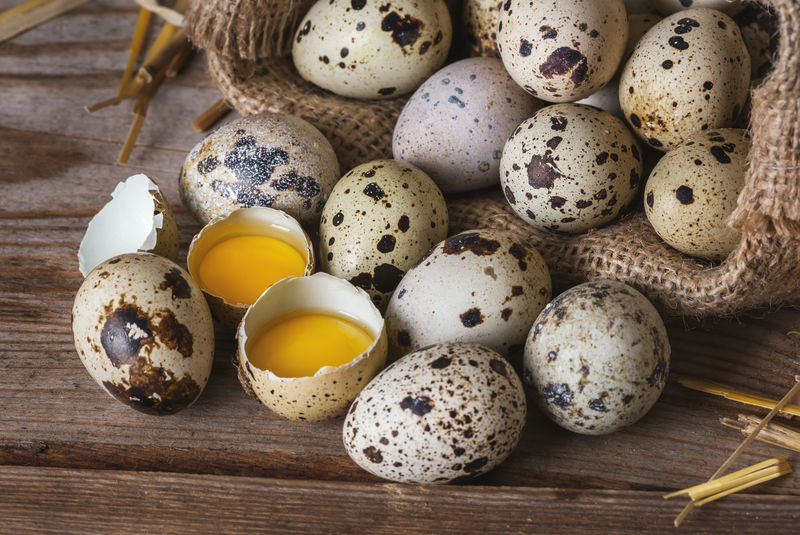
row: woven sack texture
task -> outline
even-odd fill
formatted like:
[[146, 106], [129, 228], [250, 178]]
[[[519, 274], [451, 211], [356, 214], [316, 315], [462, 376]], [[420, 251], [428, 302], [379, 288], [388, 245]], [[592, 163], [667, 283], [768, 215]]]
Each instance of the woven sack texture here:
[[[722, 263], [712, 264], [687, 257], [667, 246], [657, 235], [639, 209], [604, 228], [573, 237], [534, 229], [515, 215], [497, 188], [448, 198], [452, 234], [470, 228], [493, 227], [515, 231], [536, 247], [546, 260], [558, 288], [588, 280], [613, 279], [628, 283], [643, 292], [667, 315], [690, 317], [730, 317], [752, 309], [800, 303], [800, 0], [770, 0], [764, 3], [775, 8], [779, 22], [778, 51], [772, 72], [752, 94], [752, 149], [745, 185], [729, 223], [743, 234], [738, 248]], [[392, 130], [406, 99], [386, 101], [356, 101], [335, 96], [299, 78], [289, 57], [252, 61], [246, 73], [212, 48], [209, 54], [209, 71], [227, 100], [244, 115], [267, 111], [296, 114], [316, 125], [328, 138], [338, 153], [343, 170], [376, 158], [391, 157]]]

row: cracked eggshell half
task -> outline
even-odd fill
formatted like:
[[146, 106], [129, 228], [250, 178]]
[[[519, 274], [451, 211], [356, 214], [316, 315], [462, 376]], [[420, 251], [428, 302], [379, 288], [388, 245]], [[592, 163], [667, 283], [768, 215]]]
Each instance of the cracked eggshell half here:
[[[239, 235], [255, 235], [275, 238], [293, 247], [306, 259], [305, 275], [311, 275], [316, 267], [312, 241], [297, 221], [285, 212], [264, 207], [250, 207], [236, 210], [229, 214], [218, 217], [207, 224], [193, 239], [188, 250], [187, 259], [188, 270], [192, 277], [202, 288], [203, 284], [199, 277], [199, 267], [200, 263], [209, 250], [222, 241]], [[222, 297], [202, 289], [204, 294], [217, 321], [227, 330], [235, 330], [247, 310], [249, 304], [229, 302]]]
[[560, 426], [577, 433], [595, 435], [612, 433], [636, 422], [648, 412], [658, 399], [666, 383], [670, 361], [670, 345], [663, 321], [653, 305], [640, 293], [627, 285], [614, 281], [595, 281], [576, 286], [561, 294], [545, 307], [531, 328], [524, 350], [524, 382], [532, 390], [538, 405], [547, 416]]
[[550, 298], [552, 286], [548, 268], [537, 250], [513, 233], [504, 230], [483, 229], [462, 232], [439, 243], [405, 275], [392, 296], [386, 314], [392, 359], [409, 352], [436, 343], [456, 341], [483, 344], [506, 356], [514, 345], [521, 347], [532, 322]]
[[179, 182], [180, 192], [184, 203], [202, 224], [237, 209], [258, 206], [269, 207], [285, 211], [308, 229], [314, 228], [330, 192], [340, 175], [339, 163], [330, 143], [316, 127], [296, 116], [266, 112], [230, 122], [213, 132], [191, 150], [184, 163]]
[[179, 245], [177, 228], [172, 210], [156, 184], [144, 174], [137, 174], [119, 183], [111, 194], [112, 198], [90, 221], [80, 245], [78, 255], [80, 272], [85, 277], [99, 264], [108, 259], [125, 253], [148, 252], [163, 256], [174, 261], [177, 257]]
[[511, 366], [501, 355], [486, 347], [477, 344], [449, 343], [433, 345], [410, 354], [390, 366], [370, 383], [352, 404], [344, 423], [343, 440], [348, 454], [359, 466], [378, 477], [402, 483], [446, 483], [469, 479], [489, 471], [502, 462], [517, 446], [524, 426], [527, 407], [521, 381]]
[[300, 23], [296, 32], [292, 52], [293, 60], [299, 74], [305, 79], [340, 96], [364, 99], [380, 99], [391, 98], [411, 92], [444, 63], [448, 54], [452, 38], [452, 24], [448, 8], [444, 0], [319, 0], [314, 4]]
[[158, 415], [172, 414], [189, 406], [199, 397], [207, 382], [211, 371], [214, 352], [214, 332], [211, 314], [200, 289], [186, 272], [173, 262], [160, 256], [146, 253], [133, 253], [114, 257], [98, 265], [86, 278], [77, 292], [72, 310], [72, 328], [76, 350], [91, 377], [115, 399], [143, 413]]
[[[247, 311], [238, 329], [236, 362], [240, 381], [247, 392], [276, 413], [288, 419], [298, 421], [322, 421], [342, 416], [358, 394], [385, 365], [387, 354], [387, 341], [383, 318], [366, 293], [346, 281], [324, 273], [318, 273], [311, 276], [286, 278], [271, 286]], [[269, 370], [261, 369], [250, 363], [247, 355], [248, 339], [253, 338], [260, 328], [272, 320], [299, 311], [327, 312], [352, 319], [374, 336], [374, 342], [362, 353], [346, 364], [322, 367], [312, 376], [289, 378], [280, 377]]]

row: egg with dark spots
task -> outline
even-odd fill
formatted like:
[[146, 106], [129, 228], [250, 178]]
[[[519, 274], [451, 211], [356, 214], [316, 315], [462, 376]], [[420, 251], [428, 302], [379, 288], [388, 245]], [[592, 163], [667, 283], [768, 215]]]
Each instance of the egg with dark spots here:
[[584, 98], [596, 92], [611, 80], [620, 64], [627, 40], [628, 30], [627, 14], [622, 0], [561, 0], [557, 2], [531, 2], [519, 0], [510, 0], [503, 4], [498, 23], [497, 44], [501, 59], [512, 78], [522, 87], [535, 96], [548, 102], [569, 102]]
[[611, 433], [633, 424], [644, 416], [657, 401], [665, 385], [669, 370], [671, 349], [663, 320], [647, 298], [631, 287], [617, 281], [593, 281], [576, 286], [561, 294], [546, 306], [534, 323], [527, 338], [524, 351], [524, 380], [537, 404], [548, 417], [562, 427], [581, 434], [598, 435]]
[[501, 355], [484, 346], [464, 343], [448, 343], [433, 345], [409, 354], [385, 369], [363, 389], [351, 406], [343, 425], [343, 440], [348, 456], [363, 469], [379, 477], [396, 482], [434, 484], [455, 482], [473, 478], [489, 471], [505, 460], [518, 444], [526, 418], [526, 401], [521, 381], [512, 367]]
[[652, 27], [640, 40], [622, 71], [619, 87], [619, 99], [624, 115], [632, 126], [635, 133], [651, 146], [665, 152], [676, 147], [697, 130], [730, 127], [737, 123], [747, 100], [750, 84], [750, 57], [738, 27], [730, 17], [719, 11], [708, 9], [689, 9], [665, 18]]
[[393, 153], [395, 158], [413, 163], [428, 173], [445, 193], [468, 191], [495, 185], [499, 182], [499, 165], [505, 141], [518, 125], [541, 107], [541, 102], [529, 95], [512, 80], [498, 58], [469, 58], [449, 65], [433, 75], [415, 92], [402, 111], [394, 128]]
[[449, 221], [446, 203], [440, 190], [428, 175], [412, 164], [393, 160], [375, 160], [352, 169], [336, 184], [323, 211], [320, 224], [320, 253], [322, 270], [347, 280], [366, 291], [379, 309], [384, 310], [392, 293], [405, 273], [416, 260], [447, 235]]
[[577, 233], [601, 226], [616, 218], [636, 196], [643, 172], [642, 152], [635, 137], [621, 120], [608, 113], [589, 106], [574, 104], [557, 104], [543, 108], [523, 123], [511, 136], [505, 146], [500, 166], [501, 185], [512, 209], [523, 219], [537, 228], [562, 232]]
[[114, 257], [98, 265], [84, 280], [76, 295], [72, 310], [72, 330], [77, 353], [90, 375], [110, 396], [140, 412], [155, 415], [173, 414], [189, 406], [199, 397], [207, 382], [211, 371], [214, 349], [214, 331], [210, 311], [201, 291], [188, 273], [168, 259], [148, 253], [134, 253]]
[[755, 2], [751, 2], [734, 18], [739, 26], [746, 46], [750, 54], [751, 60], [751, 86], [760, 85], [761, 80], [768, 74], [772, 66], [772, 59], [775, 55], [778, 43], [778, 22], [776, 13], [769, 8]]
[[331, 145], [321, 132], [305, 120], [295, 116], [265, 112], [227, 123], [208, 136], [191, 150], [184, 163], [179, 182], [181, 196], [188, 209], [203, 223], [231, 213], [236, 209], [263, 206], [284, 211], [296, 219], [307, 229], [315, 227], [327, 197], [340, 175], [338, 160]]
[[323, 88], [345, 97], [367, 99], [393, 98], [411, 92], [444, 63], [449, 51], [452, 38], [452, 23], [445, 0], [431, 0], [423, 2], [412, 0], [363, 0], [356, 9], [350, 0], [319, 0], [313, 5], [299, 25], [294, 38], [292, 54], [296, 69], [303, 78]]
[[652, 7], [665, 15], [671, 15], [676, 13], [680, 13], [691, 8], [707, 8], [722, 11], [730, 15], [734, 15], [742, 10], [742, 0], [650, 0]]
[[532, 321], [550, 298], [552, 285], [548, 268], [537, 250], [514, 233], [502, 230], [481, 229], [462, 232], [439, 243], [412, 268], [408, 271], [393, 294], [386, 312], [387, 328], [390, 344], [390, 358], [396, 358], [408, 352], [431, 344], [454, 341], [483, 344], [506, 356], [514, 345], [522, 344]]
[[748, 154], [751, 146], [751, 141], [746, 131], [738, 129], [717, 129], [697, 133], [684, 144], [663, 156], [651, 173], [645, 187], [645, 213], [659, 236], [671, 246], [684, 253], [699, 258], [718, 261], [723, 259], [738, 246], [741, 234], [727, 225], [727, 220], [736, 207], [739, 195], [744, 185]]
[[473, 57], [477, 56], [494, 57], [498, 56], [497, 45], [497, 30], [499, 15], [504, 2], [500, 0], [465, 0], [463, 6], [462, 17], [467, 39], [467, 49], [468, 55]]

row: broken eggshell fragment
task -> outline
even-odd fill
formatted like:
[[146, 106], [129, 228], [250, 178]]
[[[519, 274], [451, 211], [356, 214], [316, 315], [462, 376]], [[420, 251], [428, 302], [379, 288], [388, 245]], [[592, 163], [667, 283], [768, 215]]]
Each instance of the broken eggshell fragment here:
[[[306, 258], [305, 276], [314, 273], [315, 261], [312, 242], [297, 220], [284, 212], [264, 207], [250, 207], [236, 210], [229, 214], [218, 217], [209, 222], [192, 240], [187, 255], [187, 266], [192, 278], [200, 284], [200, 280], [198, 276], [200, 263], [204, 256], [216, 245], [222, 241], [236, 236], [249, 235], [265, 236], [277, 239], [291, 246]], [[225, 329], [234, 330], [244, 315], [250, 303], [232, 303], [221, 297], [202, 289], [216, 319]]]
[[160, 256], [146, 253], [133, 253], [115, 257], [102, 263], [87, 276], [76, 295], [72, 311], [72, 325], [75, 347], [82, 362], [91, 376], [112, 397], [143, 413], [158, 415], [172, 414], [189, 406], [199, 397], [207, 382], [211, 371], [214, 351], [214, 331], [210, 312], [199, 288], [185, 271], [173, 262]]
[[78, 255], [80, 272], [85, 277], [99, 264], [108, 259], [124, 253], [149, 252], [166, 257], [174, 261], [177, 257], [179, 244], [177, 228], [172, 210], [156, 184], [144, 174], [136, 174], [119, 183], [111, 194], [112, 198], [90, 221], [79, 248]]
[[[386, 364], [387, 340], [383, 319], [366, 292], [343, 280], [324, 273], [318, 273], [307, 277], [290, 277], [275, 283], [248, 309], [238, 329], [236, 362], [239, 379], [246, 391], [276, 413], [288, 419], [298, 421], [322, 421], [343, 415], [354, 398]], [[271, 371], [258, 368], [248, 360], [248, 340], [255, 337], [259, 330], [273, 320], [302, 311], [319, 312], [348, 317], [365, 329], [374, 337], [374, 342], [363, 352], [347, 363], [339, 366], [323, 366], [313, 376], [299, 377], [280, 377]]]

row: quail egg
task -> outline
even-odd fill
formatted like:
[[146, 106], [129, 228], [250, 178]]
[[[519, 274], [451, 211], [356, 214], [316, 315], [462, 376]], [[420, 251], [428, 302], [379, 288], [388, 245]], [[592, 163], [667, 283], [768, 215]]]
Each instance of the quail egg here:
[[499, 15], [503, 2], [502, 0], [465, 0], [463, 7], [462, 16], [467, 35], [469, 56], [486, 56], [493, 57], [498, 55], [497, 48], [497, 27]]
[[560, 426], [578, 433], [594, 435], [612, 433], [637, 421], [647, 413], [658, 399], [665, 385], [670, 363], [670, 346], [664, 323], [653, 305], [640, 293], [627, 285], [613, 281], [597, 281], [582, 284], [567, 290], [547, 305], [535, 322], [528, 336], [524, 353], [524, 378], [542, 411]]
[[743, 0], [650, 0], [651, 6], [666, 16], [691, 8], [708, 8], [723, 11], [730, 15], [738, 13], [742, 8]]
[[693, 136], [683, 145], [667, 153], [654, 168], [645, 187], [645, 213], [659, 236], [675, 249], [692, 256], [710, 260], [723, 260], [740, 242], [740, 233], [726, 225], [727, 219], [736, 207], [739, 194], [743, 188], [748, 156], [751, 144], [749, 137], [743, 129], [720, 129], [712, 131], [700, 132]]
[[502, 462], [518, 444], [525, 423], [526, 402], [521, 382], [512, 367], [498, 354], [486, 347], [474, 344], [450, 343], [434, 345], [409, 354], [386, 369], [367, 385], [352, 404], [344, 422], [343, 439], [348, 454], [359, 466], [378, 477], [403, 483], [446, 483], [472, 478], [489, 471]]

